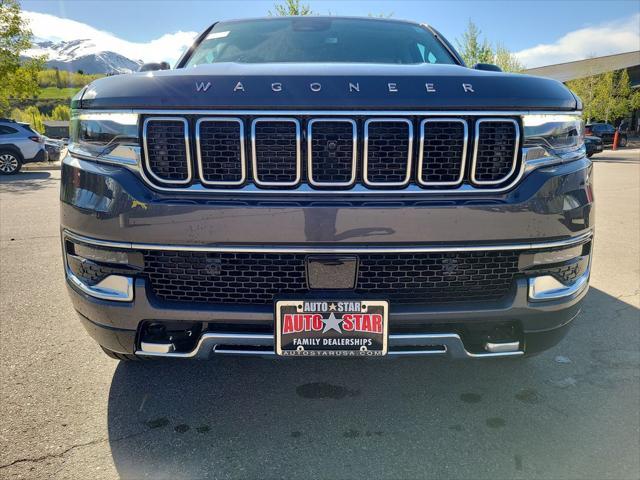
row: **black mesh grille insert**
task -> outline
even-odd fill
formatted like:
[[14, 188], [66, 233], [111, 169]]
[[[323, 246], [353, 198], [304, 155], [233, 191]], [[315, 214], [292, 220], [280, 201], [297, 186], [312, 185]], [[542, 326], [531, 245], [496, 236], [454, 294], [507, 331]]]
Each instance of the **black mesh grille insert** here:
[[254, 141], [256, 169], [254, 173], [259, 182], [292, 184], [296, 181], [297, 173], [297, 127], [294, 122], [286, 121], [259, 121], [254, 124], [255, 139]]
[[323, 121], [312, 123], [310, 129], [311, 146], [310, 153], [312, 162], [311, 173], [314, 181], [320, 183], [349, 183], [353, 174], [354, 126], [351, 122], [341, 121]]
[[172, 301], [216, 303], [270, 303], [276, 294], [301, 293], [306, 291], [306, 280], [304, 256], [288, 254], [227, 253], [145, 251], [145, 274], [149, 277], [153, 291], [161, 299]]
[[460, 180], [464, 161], [463, 157], [465, 137], [465, 125], [458, 121], [441, 121], [431, 121], [423, 123], [422, 166], [419, 176], [422, 183], [434, 183], [457, 184]]
[[478, 124], [479, 136], [475, 168], [475, 180], [482, 182], [500, 182], [506, 180], [510, 173], [513, 167], [516, 144], [516, 135], [517, 127], [513, 122], [499, 121], [483, 121]]
[[387, 121], [383, 122], [370, 122], [368, 126], [367, 159], [367, 180], [372, 183], [402, 183], [406, 182], [409, 165], [408, 161], [410, 154], [410, 133], [411, 125], [402, 121]]
[[185, 141], [185, 123], [180, 120], [149, 120], [146, 125], [146, 140], [147, 160], [150, 171], [162, 181], [184, 182], [188, 180], [189, 176], [187, 153], [187, 145]]
[[[249, 304], [269, 304], [280, 294], [305, 294], [309, 292], [306, 281], [306, 254], [174, 252], [168, 251], [145, 251], [145, 273], [155, 295], [164, 300], [182, 302]], [[373, 298], [385, 298], [397, 304], [425, 304], [500, 299], [509, 292], [518, 269], [518, 253], [510, 251], [487, 252], [376, 254], [359, 255], [359, 269], [356, 294]]]
[[518, 253], [510, 251], [506, 252], [475, 252], [375, 255], [360, 255], [358, 286], [357, 292], [373, 296], [388, 297], [393, 303], [416, 304], [445, 303], [476, 300], [496, 300], [505, 296], [509, 290], [518, 271]]
[[234, 121], [218, 121], [202, 121], [199, 126], [200, 159], [202, 167], [201, 174], [205, 181], [210, 182], [241, 183], [243, 179], [241, 146], [243, 142], [241, 124]]

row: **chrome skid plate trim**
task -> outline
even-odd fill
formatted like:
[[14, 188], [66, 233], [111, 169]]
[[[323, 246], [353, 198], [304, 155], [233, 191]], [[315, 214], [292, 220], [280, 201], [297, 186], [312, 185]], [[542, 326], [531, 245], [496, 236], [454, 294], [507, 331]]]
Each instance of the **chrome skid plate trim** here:
[[[274, 336], [270, 334], [221, 333], [204, 333], [195, 348], [189, 352], [172, 352], [162, 353], [155, 351], [147, 351], [142, 348], [136, 351], [136, 355], [170, 358], [193, 358], [206, 359], [215, 354], [253, 355], [262, 356], [275, 356], [274, 343]], [[522, 356], [525, 351], [493, 352], [474, 353], [467, 351], [460, 336], [452, 333], [441, 333], [437, 334], [389, 334], [389, 347], [388, 356], [433, 356], [444, 355], [454, 358], [489, 358], [515, 356]], [[409, 346], [412, 350], [401, 350]], [[267, 347], [262, 349], [254, 347]], [[248, 347], [244, 351], [242, 347]]]

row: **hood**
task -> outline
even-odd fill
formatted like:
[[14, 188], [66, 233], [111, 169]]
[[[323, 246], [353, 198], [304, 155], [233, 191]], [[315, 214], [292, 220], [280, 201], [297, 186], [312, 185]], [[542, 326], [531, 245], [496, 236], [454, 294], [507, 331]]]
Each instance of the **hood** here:
[[554, 80], [526, 75], [484, 71], [453, 65], [305, 64], [253, 64], [219, 63], [191, 68], [120, 75], [99, 79], [88, 86], [71, 102], [74, 108], [110, 109], [117, 108], [160, 109], [289, 109], [316, 109], [329, 110], [344, 109], [417, 110], [434, 109], [517, 110], [576, 110], [577, 100], [563, 84]]

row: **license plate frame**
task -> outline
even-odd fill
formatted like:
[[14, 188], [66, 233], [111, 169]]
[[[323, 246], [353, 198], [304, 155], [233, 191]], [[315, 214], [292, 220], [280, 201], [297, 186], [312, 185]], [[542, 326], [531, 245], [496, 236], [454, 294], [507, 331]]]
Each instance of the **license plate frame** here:
[[384, 300], [333, 299], [277, 300], [275, 304], [275, 348], [277, 356], [310, 357], [380, 357], [388, 354], [388, 324], [389, 302]]

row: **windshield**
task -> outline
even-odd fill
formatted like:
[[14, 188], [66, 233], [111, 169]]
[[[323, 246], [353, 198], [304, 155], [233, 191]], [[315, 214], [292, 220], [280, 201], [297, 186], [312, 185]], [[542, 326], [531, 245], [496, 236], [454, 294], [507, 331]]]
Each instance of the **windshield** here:
[[453, 57], [441, 43], [426, 29], [414, 24], [393, 21], [315, 17], [295, 17], [287, 18], [226, 22], [217, 23], [186, 62], [186, 67], [223, 62], [254, 63], [287, 62], [310, 62], [408, 64], [434, 63], [455, 64]]

